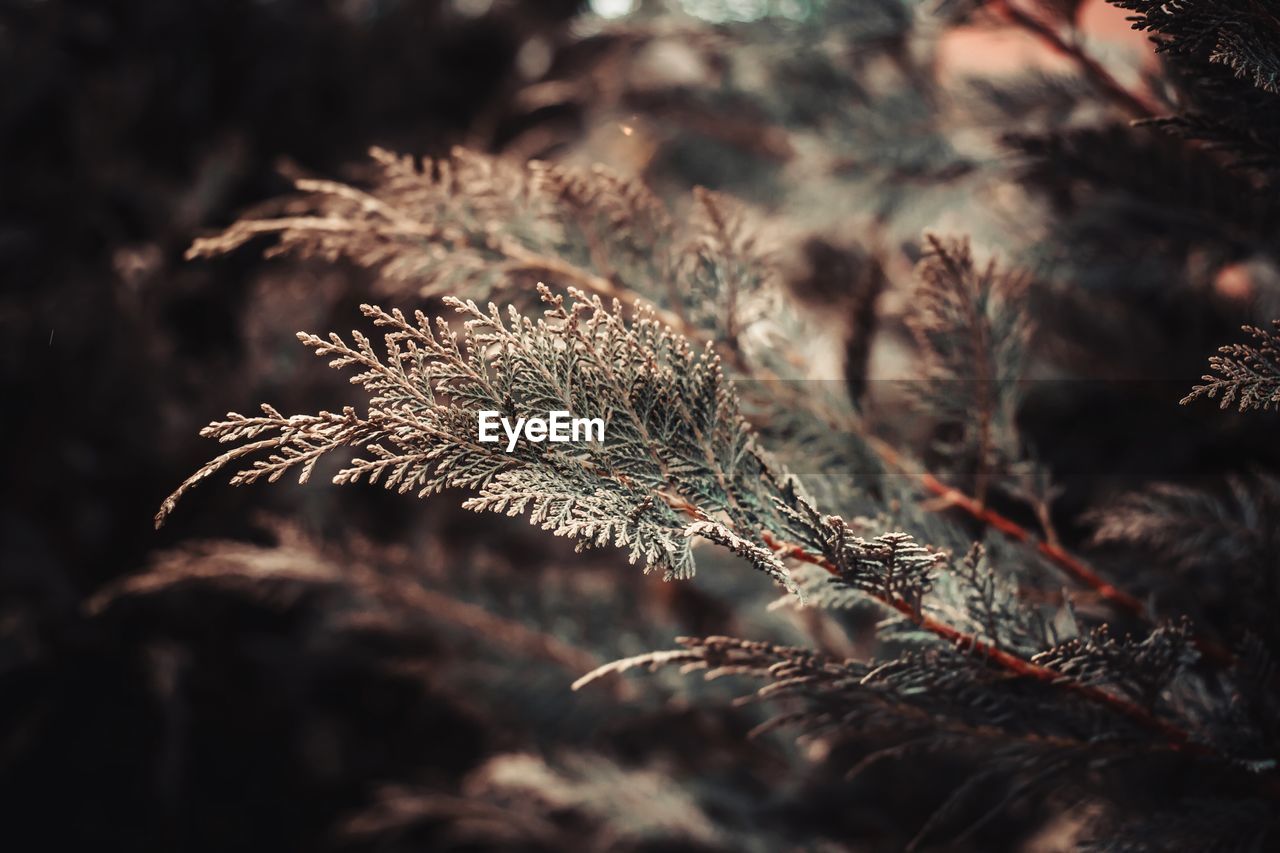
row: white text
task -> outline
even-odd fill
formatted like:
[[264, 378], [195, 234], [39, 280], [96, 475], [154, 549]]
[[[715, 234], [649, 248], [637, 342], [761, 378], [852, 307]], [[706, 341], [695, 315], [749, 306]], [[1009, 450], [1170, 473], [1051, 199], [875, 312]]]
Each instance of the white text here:
[[538, 417], [516, 417], [514, 424], [499, 411], [479, 411], [478, 438], [481, 443], [500, 443], [499, 426], [507, 439], [506, 453], [513, 452], [522, 433], [527, 441], [538, 443], [543, 441], [564, 442], [604, 441], [604, 420], [600, 418], [573, 418], [570, 412], [562, 410], [551, 411], [546, 418]]

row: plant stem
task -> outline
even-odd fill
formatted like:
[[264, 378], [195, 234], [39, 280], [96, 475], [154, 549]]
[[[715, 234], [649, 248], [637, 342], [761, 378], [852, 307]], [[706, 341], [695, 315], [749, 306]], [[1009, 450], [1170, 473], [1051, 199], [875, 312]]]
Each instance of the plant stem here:
[[[1064, 688], [1092, 702], [1103, 705], [1165, 738], [1173, 749], [1208, 755], [1206, 748], [1192, 742], [1186, 731], [1154, 715], [1140, 706], [1097, 687], [1076, 681], [1058, 672], [1008, 652], [922, 612], [918, 607], [900, 598], [892, 598], [875, 593], [867, 593], [876, 601], [898, 612], [917, 626], [955, 645], [958, 649], [971, 652], [1014, 675], [1029, 678]], [[818, 566], [838, 578], [840, 571], [824, 558], [812, 554], [799, 545], [783, 542], [765, 533], [765, 540], [779, 556]]]
[[[960, 509], [981, 523], [997, 530], [1009, 538], [1031, 547], [1073, 579], [1096, 592], [1101, 598], [1146, 622], [1154, 622], [1154, 616], [1142, 600], [1108, 582], [1080, 558], [1072, 554], [1058, 544], [1042, 539], [1020, 524], [981, 504], [974, 498], [942, 482], [929, 471], [913, 471], [896, 449], [881, 440], [869, 437], [867, 441], [886, 464], [915, 478], [925, 490], [941, 500], [945, 506]], [[1228, 665], [1234, 662], [1234, 655], [1217, 641], [1198, 634], [1193, 641], [1206, 658], [1218, 664]]]
[[993, 0], [988, 6], [1004, 19], [1034, 36], [1053, 51], [1073, 61], [1085, 76], [1113, 101], [1137, 118], [1152, 118], [1161, 111], [1146, 95], [1138, 93], [1124, 86], [1095, 58], [1087, 53], [1080, 44], [1066, 39], [1057, 29], [1041, 18], [1021, 8], [1012, 0]]

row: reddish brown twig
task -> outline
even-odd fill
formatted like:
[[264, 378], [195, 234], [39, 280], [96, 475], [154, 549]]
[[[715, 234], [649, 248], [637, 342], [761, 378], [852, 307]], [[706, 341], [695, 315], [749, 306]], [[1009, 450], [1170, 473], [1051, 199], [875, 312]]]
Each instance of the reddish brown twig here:
[[1080, 559], [1059, 546], [1042, 539], [1023, 526], [990, 508], [971, 496], [942, 482], [929, 471], [915, 471], [892, 446], [881, 440], [868, 437], [868, 444], [888, 466], [915, 478], [924, 490], [943, 501], [944, 505], [962, 510], [981, 523], [999, 531], [1013, 540], [1028, 544], [1070, 577], [1098, 593], [1100, 597], [1142, 619], [1149, 620], [1150, 614], [1145, 604], [1139, 599], [1108, 582]]
[[[1151, 620], [1143, 602], [1100, 577], [1086, 564], [1056, 544], [1041, 539], [1022, 526], [990, 509], [981, 501], [943, 483], [927, 471], [913, 472], [893, 446], [867, 435], [868, 443], [888, 466], [914, 476], [927, 492], [968, 513], [979, 521], [1000, 531], [1012, 539], [1029, 544], [1076, 581], [1095, 591], [1105, 600], [1144, 620]], [[657, 319], [696, 343], [706, 344], [711, 338], [678, 315], [658, 308], [636, 296], [633, 292], [587, 270], [559, 259], [536, 255], [509, 241], [502, 244], [502, 249], [512, 261], [529, 271], [544, 272], [607, 299], [616, 299], [632, 308], [645, 307]], [[730, 346], [718, 346], [717, 351], [740, 374], [768, 381], [779, 379], [771, 371], [748, 364], [740, 352]]]
[[[868, 592], [872, 598], [901, 614], [917, 626], [1013, 674], [1062, 687], [1088, 700], [1105, 706], [1165, 738], [1173, 749], [1205, 754], [1210, 751], [1192, 742], [1188, 733], [1180, 728], [1155, 716], [1140, 706], [1097, 687], [1073, 680], [1056, 671], [1020, 657], [981, 640], [927, 614], [908, 601]], [[818, 566], [834, 576], [840, 577], [840, 571], [824, 558], [812, 554], [797, 544], [782, 542], [765, 533], [765, 540], [779, 556]]]
[[[928, 471], [914, 471], [891, 445], [867, 434], [866, 443], [890, 467], [914, 477], [925, 491], [942, 500], [946, 506], [962, 510], [983, 524], [998, 530], [1008, 537], [1033, 548], [1075, 581], [1094, 591], [1104, 600], [1147, 622], [1152, 621], [1152, 615], [1144, 602], [1098, 575], [1089, 565], [1054, 542], [1043, 539], [1021, 525], [989, 508], [980, 500], [944, 483]], [[712, 339], [680, 316], [655, 307], [629, 290], [579, 267], [556, 259], [522, 254], [518, 247], [506, 246], [509, 257], [528, 265], [528, 269], [549, 272], [603, 298], [616, 299], [632, 308], [645, 307], [657, 319], [696, 343], [705, 344]], [[740, 351], [733, 347], [721, 345], [716, 347], [718, 354], [740, 374], [768, 381], [779, 379], [770, 370], [748, 364]], [[1231, 653], [1213, 640], [1198, 636], [1195, 642], [1205, 656], [1218, 663], [1229, 664], [1233, 659]], [[669, 503], [676, 500], [675, 508], [688, 514], [701, 511], [684, 501], [665, 495]], [[834, 425], [838, 425], [839, 418], [828, 418]]]
[[1143, 619], [1149, 619], [1148, 608], [1140, 599], [1108, 582], [1081, 560], [1059, 546], [1038, 537], [1026, 528], [986, 506], [964, 493], [943, 483], [930, 473], [924, 471], [918, 478], [922, 486], [930, 493], [941, 499], [948, 505], [961, 509], [980, 522], [1017, 541], [1027, 543], [1071, 577], [1095, 591], [1104, 599]]
[[1063, 37], [1061, 33], [1045, 20], [1021, 8], [1012, 0], [992, 0], [988, 7], [1005, 20], [1031, 34], [1053, 51], [1072, 60], [1097, 87], [1113, 101], [1137, 118], [1151, 118], [1160, 112], [1157, 105], [1144, 94], [1133, 91], [1122, 84], [1096, 59], [1090, 55], [1078, 44]]
[[[1072, 579], [1094, 591], [1104, 600], [1147, 622], [1154, 620], [1146, 603], [1098, 575], [1088, 564], [1059, 545], [1041, 538], [1023, 526], [979, 502], [971, 496], [944, 483], [928, 471], [913, 471], [895, 448], [878, 439], [868, 437], [868, 444], [887, 465], [916, 479], [924, 490], [941, 500], [946, 507], [953, 507], [965, 512], [981, 523], [997, 530], [1009, 538], [1033, 548]], [[1193, 638], [1198, 649], [1209, 659], [1220, 664], [1231, 664], [1235, 656], [1219, 643], [1201, 634]]]

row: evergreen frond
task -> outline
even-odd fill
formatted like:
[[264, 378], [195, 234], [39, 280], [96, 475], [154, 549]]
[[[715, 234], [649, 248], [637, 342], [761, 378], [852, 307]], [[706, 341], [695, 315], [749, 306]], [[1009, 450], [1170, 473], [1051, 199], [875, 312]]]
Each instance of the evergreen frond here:
[[630, 303], [638, 297], [664, 310], [667, 323], [718, 340], [733, 341], [761, 310], [757, 296], [776, 285], [776, 274], [745, 222], [746, 214], [741, 204], [709, 190], [694, 190], [692, 214], [680, 221], [642, 182], [600, 167], [584, 169], [535, 161], [524, 163], [456, 148], [449, 157], [421, 162], [377, 148], [370, 152], [378, 173], [369, 191], [338, 182], [305, 179], [295, 182], [301, 195], [285, 216], [242, 219], [220, 234], [195, 240], [188, 257], [223, 255], [265, 234], [276, 239], [267, 255], [345, 259], [378, 272], [387, 296], [451, 297], [481, 300], [516, 297], [540, 281]]
[[1157, 49], [1166, 52], [1206, 58], [1211, 62], [1229, 67], [1238, 78], [1268, 92], [1280, 93], [1280, 22], [1266, 4], [1240, 4], [1218, 0], [1190, 3], [1162, 3], [1155, 0], [1112, 0], [1116, 5], [1135, 13], [1132, 19], [1134, 28], [1153, 33], [1156, 37]]
[[[1228, 344], [1219, 349], [1219, 355], [1209, 358], [1209, 365], [1218, 375], [1207, 374], [1202, 377], [1205, 384], [1195, 386], [1181, 401], [1184, 405], [1202, 397], [1213, 399], [1220, 396], [1220, 407], [1224, 409], [1236, 404], [1241, 412], [1253, 409], [1270, 409], [1280, 407], [1280, 335], [1275, 331], [1246, 325], [1243, 330], [1255, 340], [1255, 344]], [[1280, 331], [1280, 321], [1274, 321], [1275, 328]]]
[[1280, 546], [1280, 537], [1268, 520], [1280, 511], [1280, 482], [1267, 474], [1250, 477], [1231, 477], [1221, 488], [1196, 488], [1165, 483], [1152, 485], [1143, 491], [1126, 494], [1088, 514], [1087, 519], [1095, 525], [1092, 543], [1135, 557], [1137, 562], [1160, 568], [1138, 575], [1141, 580], [1166, 595], [1173, 594], [1176, 582], [1196, 588], [1196, 598], [1183, 606], [1196, 609], [1225, 636], [1238, 637], [1244, 628], [1273, 637], [1270, 615], [1280, 603], [1280, 579], [1275, 556]]
[[946, 443], [945, 454], [961, 466], [971, 465], [975, 494], [981, 503], [990, 480], [1005, 466], [1018, 461], [1022, 455], [1015, 423], [1026, 344], [1031, 329], [1023, 302], [1027, 285], [1025, 277], [997, 270], [994, 260], [981, 267], [975, 262], [968, 240], [946, 240], [926, 234], [929, 248], [917, 268], [917, 285], [906, 321], [922, 353], [922, 380], [912, 386], [918, 403], [944, 433], [957, 432], [959, 437]]
[[[260, 418], [233, 414], [204, 428], [203, 436], [239, 445], [200, 469], [166, 500], [156, 520], [159, 525], [189, 488], [230, 463], [266, 454], [232, 476], [233, 485], [275, 480], [292, 471], [304, 483], [322, 457], [345, 447], [366, 451], [333, 476], [336, 483], [369, 482], [421, 497], [451, 487], [476, 492], [464, 505], [475, 510], [528, 516], [532, 523], [586, 545], [625, 547], [633, 560], [678, 578], [693, 571], [689, 537], [697, 532], [754, 556], [760, 548], [739, 540], [776, 526], [775, 493], [781, 476], [770, 470], [721, 373], [719, 359], [709, 350], [699, 350], [647, 314], [628, 322], [620, 308], [572, 290], [569, 302], [544, 288], [545, 316], [534, 321], [511, 307], [505, 317], [496, 306], [449, 300], [466, 325], [461, 339], [445, 322], [364, 305], [364, 315], [387, 330], [383, 357], [364, 334], [353, 332], [351, 344], [335, 334], [325, 338], [300, 332], [299, 339], [335, 367], [359, 370], [351, 379], [369, 395], [366, 415], [348, 407], [340, 414], [286, 416], [266, 405]], [[496, 411], [509, 418], [543, 417], [555, 410], [604, 421], [606, 440], [562, 446], [521, 439], [509, 454], [503, 442], [479, 442], [479, 412]], [[722, 514], [738, 533], [710, 523], [690, 528], [687, 514], [702, 522]], [[768, 560], [756, 563], [780, 578], [786, 573]]]
[[1139, 641], [1129, 637], [1118, 640], [1110, 636], [1104, 625], [1084, 637], [1073, 638], [1032, 658], [1038, 663], [1084, 683], [1107, 686], [1120, 691], [1152, 710], [1163, 693], [1198, 659], [1189, 626], [1183, 623], [1176, 626], [1161, 626]]
[[[1008, 734], [1033, 749], [1070, 748], [1106, 752], [1104, 743], [1124, 731], [1124, 745], [1112, 743], [1110, 748], [1141, 750], [1150, 746], [1147, 734], [1129, 720], [1084, 701], [1057, 696], [1052, 685], [1007, 676], [954, 648], [939, 647], [906, 651], [894, 658], [870, 663], [824, 655], [811, 650], [722, 636], [679, 638], [680, 647], [605, 664], [574, 683], [578, 690], [606, 676], [637, 669], [656, 670], [674, 665], [683, 673], [702, 672], [707, 680], [736, 676], [763, 682], [752, 699], [782, 707], [760, 731], [787, 726], [807, 735], [875, 732], [880, 735], [914, 732], [931, 722], [938, 726], [933, 735], [981, 744]], [[1143, 641], [1123, 646], [1110, 645], [1110, 655], [1097, 654], [1086, 667], [1084, 648], [1096, 649], [1091, 642], [1079, 647], [1073, 656], [1064, 650], [1045, 650], [1045, 660], [1064, 668], [1069, 660], [1096, 683], [1140, 694], [1151, 685], [1163, 686], [1173, 673], [1169, 666], [1186, 663], [1183, 657], [1165, 652], [1178, 647], [1159, 629]]]
[[1150, 32], [1157, 51], [1168, 58], [1170, 80], [1179, 95], [1176, 114], [1152, 120], [1155, 125], [1193, 139], [1202, 140], [1227, 153], [1237, 166], [1271, 178], [1280, 166], [1280, 152], [1274, 135], [1278, 125], [1275, 110], [1280, 94], [1280, 25], [1274, 10], [1264, 3], [1238, 4], [1219, 0], [1191, 3], [1161, 3], [1150, 0], [1110, 0], [1116, 5], [1135, 13], [1132, 19], [1134, 28]]

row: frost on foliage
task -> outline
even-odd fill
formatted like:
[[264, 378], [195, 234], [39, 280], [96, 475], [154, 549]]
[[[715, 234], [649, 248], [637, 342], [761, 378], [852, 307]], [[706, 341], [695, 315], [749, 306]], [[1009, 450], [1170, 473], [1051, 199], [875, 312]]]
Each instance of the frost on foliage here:
[[[759, 536], [778, 525], [774, 500], [790, 494], [790, 485], [770, 469], [723, 378], [718, 357], [709, 349], [697, 349], [644, 311], [628, 321], [621, 308], [575, 291], [568, 301], [543, 289], [547, 308], [540, 319], [455, 300], [449, 302], [466, 322], [461, 337], [443, 321], [365, 306], [364, 314], [386, 332], [384, 355], [359, 331], [349, 339], [300, 334], [299, 339], [336, 368], [354, 368], [353, 380], [369, 397], [365, 415], [348, 406], [342, 413], [286, 416], [267, 405], [257, 418], [234, 414], [205, 428], [203, 435], [237, 446], [200, 469], [166, 501], [156, 520], [161, 522], [184, 492], [229, 463], [255, 459], [232, 476], [233, 484], [276, 479], [291, 471], [305, 482], [322, 456], [344, 447], [364, 451], [334, 476], [336, 484], [367, 481], [419, 497], [451, 487], [475, 492], [465, 505], [476, 510], [528, 516], [532, 523], [584, 545], [627, 548], [633, 560], [677, 578], [692, 574], [691, 536], [697, 534], [725, 545], [780, 581], [787, 574]], [[552, 444], [521, 441], [509, 455], [504, 444], [478, 442], [478, 411], [499, 410], [508, 418], [542, 416], [554, 409], [605, 420], [605, 442]]]

